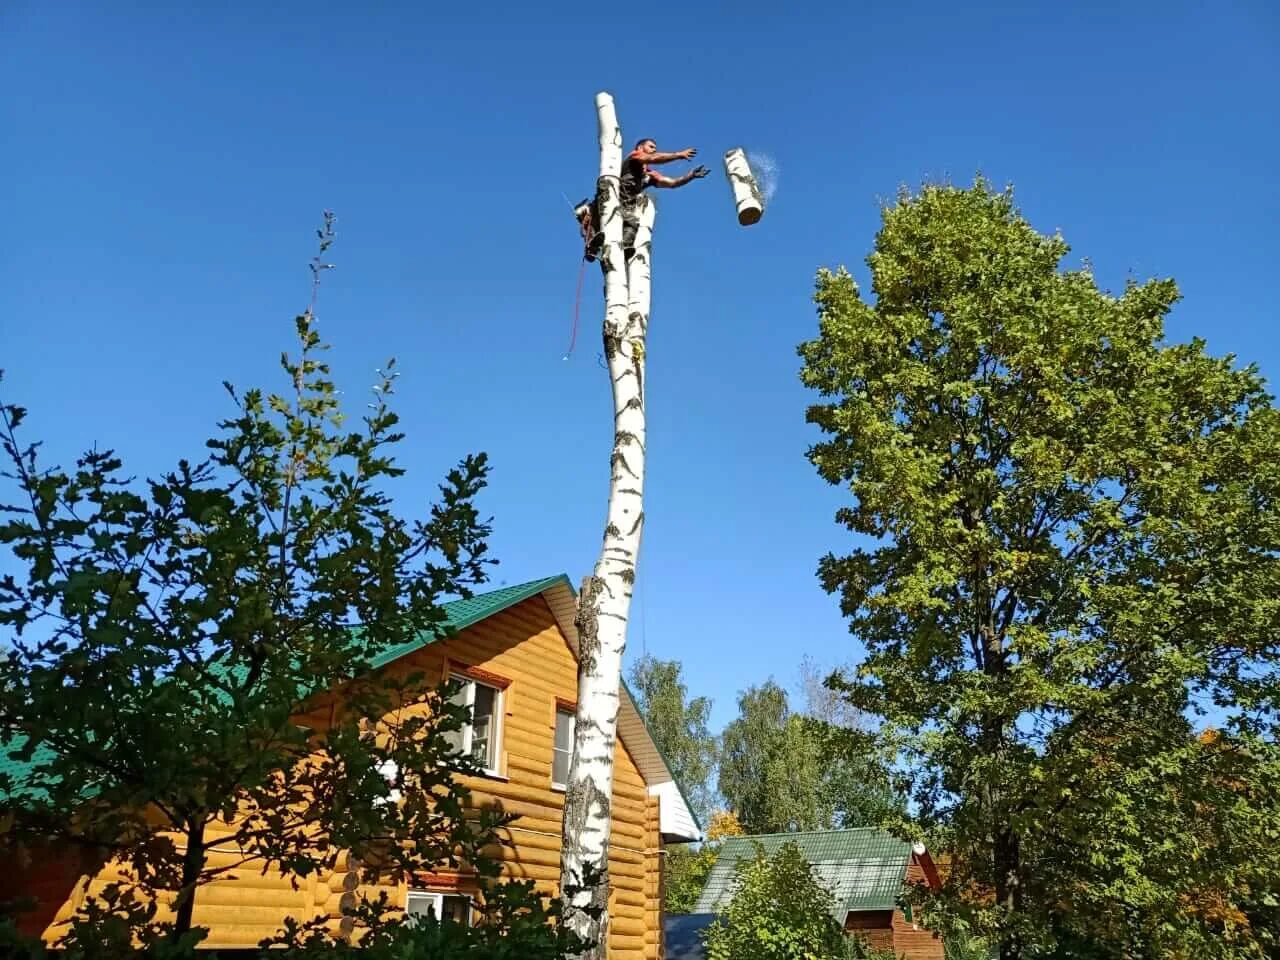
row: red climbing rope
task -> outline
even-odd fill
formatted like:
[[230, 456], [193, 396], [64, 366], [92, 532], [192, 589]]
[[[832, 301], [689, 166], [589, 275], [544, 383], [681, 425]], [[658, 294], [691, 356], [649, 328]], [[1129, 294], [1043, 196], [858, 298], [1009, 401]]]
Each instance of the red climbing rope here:
[[583, 283], [588, 262], [584, 256], [582, 262], [577, 284], [571, 332], [571, 338], [568, 350], [563, 358], [567, 360], [573, 352], [576, 342]]

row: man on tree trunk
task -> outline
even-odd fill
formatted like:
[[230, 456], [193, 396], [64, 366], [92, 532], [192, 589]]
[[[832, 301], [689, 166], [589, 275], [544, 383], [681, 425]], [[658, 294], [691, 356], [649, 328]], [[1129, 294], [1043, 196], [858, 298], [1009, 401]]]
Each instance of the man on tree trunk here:
[[[698, 153], [694, 147], [671, 153], [659, 152], [655, 141], [649, 137], [638, 141], [630, 154], [623, 160], [619, 190], [620, 207], [623, 220], [623, 245], [625, 256], [629, 260], [633, 253], [639, 221], [635, 204], [647, 186], [676, 189], [708, 175], [708, 168], [701, 165], [676, 178], [668, 177], [652, 169], [651, 165], [691, 159]], [[575, 208], [575, 215], [578, 219], [584, 244], [584, 258], [593, 262], [598, 256], [603, 240], [599, 225], [599, 215], [595, 201], [584, 199]]]

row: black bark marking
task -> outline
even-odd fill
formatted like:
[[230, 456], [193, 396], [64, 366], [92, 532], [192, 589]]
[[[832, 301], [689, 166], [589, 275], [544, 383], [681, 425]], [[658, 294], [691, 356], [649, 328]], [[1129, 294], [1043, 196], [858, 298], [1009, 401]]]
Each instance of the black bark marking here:
[[579, 641], [579, 683], [581, 687], [581, 677], [593, 672], [597, 661], [600, 644], [598, 628], [599, 606], [599, 599], [604, 583], [594, 575], [583, 578], [575, 622]]
[[752, 194], [753, 198], [762, 210], [765, 204], [764, 199], [754, 176], [740, 174], [730, 172], [730, 178], [746, 185]]
[[615, 450], [611, 457], [611, 466], [614, 470], [615, 477], [617, 469], [620, 466], [635, 479], [639, 479], [639, 475], [632, 469], [621, 451]]

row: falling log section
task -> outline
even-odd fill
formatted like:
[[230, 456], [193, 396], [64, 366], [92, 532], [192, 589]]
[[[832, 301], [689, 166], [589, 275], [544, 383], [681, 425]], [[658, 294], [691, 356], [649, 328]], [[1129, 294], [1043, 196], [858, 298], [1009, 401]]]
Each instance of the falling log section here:
[[762, 217], [764, 209], [764, 199], [750, 166], [744, 148], [738, 147], [727, 151], [724, 158], [725, 172], [733, 193], [740, 225], [747, 226], [757, 223]]

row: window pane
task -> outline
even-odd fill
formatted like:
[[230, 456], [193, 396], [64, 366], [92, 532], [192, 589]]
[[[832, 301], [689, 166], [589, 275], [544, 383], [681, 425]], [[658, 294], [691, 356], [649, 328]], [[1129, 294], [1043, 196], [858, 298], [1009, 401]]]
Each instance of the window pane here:
[[496, 692], [493, 688], [479, 684], [475, 684], [475, 693], [473, 717], [477, 724], [484, 718], [490, 718], [494, 711]]
[[[464, 723], [463, 727], [455, 731], [450, 731], [444, 734], [444, 738], [451, 748], [459, 752], [466, 752], [468, 724]], [[468, 680], [461, 683], [460, 689], [449, 698], [449, 703], [461, 706], [468, 706], [474, 684]], [[450, 677], [456, 682], [462, 678]]]
[[438, 918], [440, 911], [440, 895], [421, 892], [408, 892], [406, 904], [406, 922], [410, 924], [416, 923], [424, 919], [430, 914]]
[[464, 895], [435, 893], [426, 891], [410, 891], [407, 896], [406, 907], [406, 923], [411, 924], [424, 921], [429, 917], [435, 920], [447, 919], [456, 922], [470, 925], [470, 898]]
[[471, 750], [472, 757], [486, 769], [491, 769], [490, 758], [490, 743], [487, 726], [484, 730], [476, 730], [473, 736]]
[[460, 684], [459, 689], [449, 698], [449, 702], [457, 705], [464, 706], [469, 702], [471, 688], [474, 686], [473, 682], [465, 680], [459, 677], [451, 677], [452, 681]]
[[552, 781], [554, 785], [563, 786], [567, 784], [572, 752], [575, 722], [574, 714], [565, 710], [558, 710], [556, 716], [556, 724], [553, 755]]
[[472, 756], [486, 768], [492, 769], [494, 765], [493, 734], [496, 722], [495, 713], [497, 692], [492, 688], [476, 684], [475, 689], [473, 713], [473, 726], [471, 750]]
[[454, 895], [447, 895], [442, 897], [442, 918], [456, 922], [469, 925], [469, 897]]
[[558, 750], [564, 750], [571, 751], [573, 746], [575, 718], [574, 714], [564, 710], [557, 710], [554, 748]]
[[553, 755], [553, 765], [552, 778], [553, 784], [561, 786], [567, 785], [571, 759], [571, 751], [566, 751], [556, 748]]

